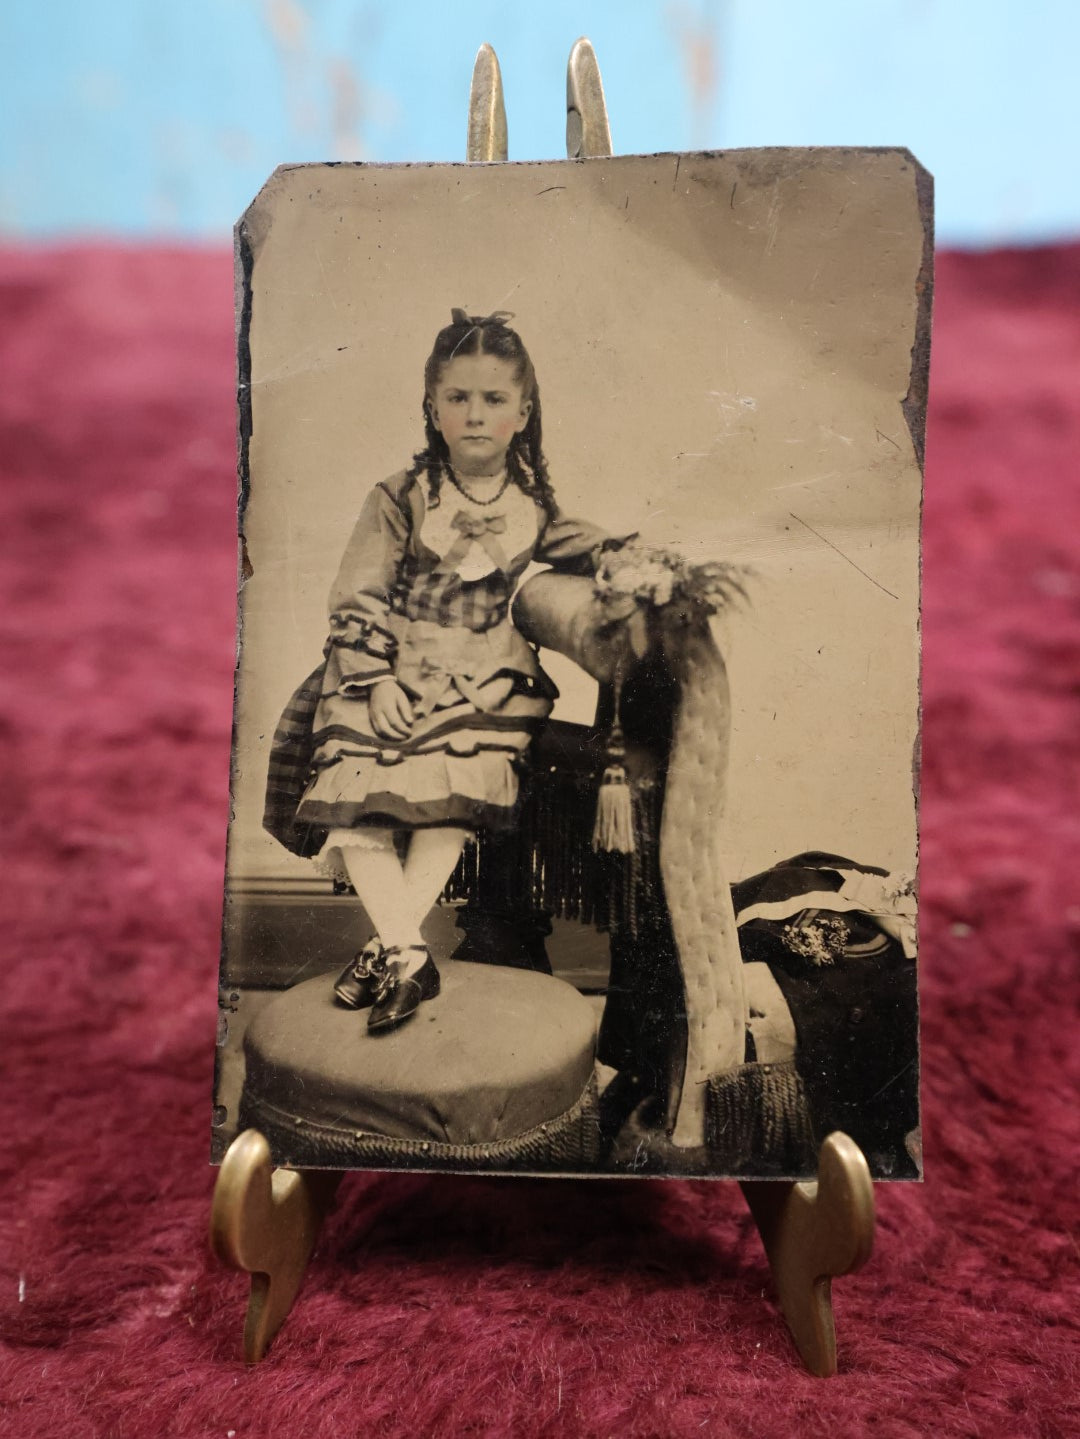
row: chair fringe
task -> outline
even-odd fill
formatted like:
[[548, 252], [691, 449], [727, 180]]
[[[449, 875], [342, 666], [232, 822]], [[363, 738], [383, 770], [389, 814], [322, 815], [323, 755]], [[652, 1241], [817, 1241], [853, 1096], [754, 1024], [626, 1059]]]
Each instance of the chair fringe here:
[[640, 919], [664, 902], [659, 861], [659, 838], [664, 786], [658, 780], [634, 781], [629, 785], [635, 846], [631, 852], [595, 852], [591, 844], [598, 786], [596, 776], [554, 766], [529, 786], [522, 802], [519, 822], [514, 830], [501, 834], [482, 833], [467, 846], [445, 890], [445, 899], [503, 913], [526, 909], [588, 924], [610, 931], [614, 937], [637, 939]]

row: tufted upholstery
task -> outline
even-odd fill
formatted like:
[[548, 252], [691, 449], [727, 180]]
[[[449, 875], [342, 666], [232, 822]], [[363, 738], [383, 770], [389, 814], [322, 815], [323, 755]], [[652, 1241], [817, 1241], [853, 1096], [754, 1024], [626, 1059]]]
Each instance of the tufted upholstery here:
[[[706, 624], [675, 621], [653, 626], [650, 650], [625, 677], [621, 715], [629, 746], [627, 765], [635, 791], [639, 856], [633, 887], [633, 924], [617, 912], [608, 915], [613, 954], [612, 996], [601, 1032], [601, 1055], [619, 1068], [647, 1066], [646, 1051], [659, 1050], [652, 1067], [666, 1107], [665, 1127], [678, 1147], [689, 1148], [705, 1144], [707, 1080], [734, 1070], [743, 1061], [747, 1011], [738, 936], [720, 841], [730, 726], [730, 703], [725, 665]], [[603, 685], [611, 680], [617, 652], [611, 628], [589, 580], [544, 573], [524, 585], [514, 605], [514, 622], [533, 642], [568, 655]]]

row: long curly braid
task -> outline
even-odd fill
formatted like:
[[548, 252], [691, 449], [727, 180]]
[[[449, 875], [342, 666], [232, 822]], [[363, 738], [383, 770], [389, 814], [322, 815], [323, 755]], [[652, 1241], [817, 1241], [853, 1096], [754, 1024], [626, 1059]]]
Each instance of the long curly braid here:
[[488, 354], [514, 364], [514, 376], [531, 408], [525, 428], [514, 436], [507, 454], [507, 471], [512, 482], [540, 505], [551, 520], [557, 518], [559, 513], [542, 448], [542, 427], [540, 393], [531, 359], [519, 335], [506, 323], [513, 316], [501, 311], [488, 316], [471, 316], [462, 310], [454, 309], [451, 324], [439, 331], [424, 370], [425, 391], [422, 406], [426, 444], [414, 456], [410, 473], [427, 481], [429, 507], [438, 506], [444, 466], [449, 464], [449, 451], [444, 438], [434, 425], [428, 404], [448, 363], [458, 355]]

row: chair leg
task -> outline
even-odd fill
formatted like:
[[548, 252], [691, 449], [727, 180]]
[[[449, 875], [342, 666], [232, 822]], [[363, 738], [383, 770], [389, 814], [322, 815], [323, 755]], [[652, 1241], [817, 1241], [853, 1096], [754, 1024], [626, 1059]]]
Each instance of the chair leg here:
[[550, 974], [552, 970], [545, 943], [552, 930], [551, 918], [547, 913], [524, 908], [514, 912], [493, 910], [476, 903], [468, 903], [458, 911], [456, 923], [462, 938], [451, 957], [468, 962], [492, 964]]
[[284, 1321], [299, 1289], [323, 1219], [331, 1207], [342, 1175], [334, 1171], [272, 1169], [269, 1145], [258, 1131], [250, 1128], [239, 1135], [229, 1147], [219, 1171], [211, 1207], [210, 1240], [213, 1251], [226, 1265], [251, 1275], [251, 1289], [244, 1333], [244, 1352], [247, 1363], [259, 1362]]

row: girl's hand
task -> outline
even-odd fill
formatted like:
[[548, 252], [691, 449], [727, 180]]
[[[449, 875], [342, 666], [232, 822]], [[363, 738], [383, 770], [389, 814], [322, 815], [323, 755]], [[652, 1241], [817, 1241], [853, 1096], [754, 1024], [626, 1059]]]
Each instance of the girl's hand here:
[[493, 710], [501, 706], [509, 696], [513, 688], [513, 679], [507, 676], [499, 676], [479, 686], [478, 692], [488, 710]]
[[382, 679], [372, 687], [369, 704], [370, 717], [376, 734], [385, 739], [406, 739], [410, 734], [414, 719], [412, 706], [406, 692], [394, 679]]

